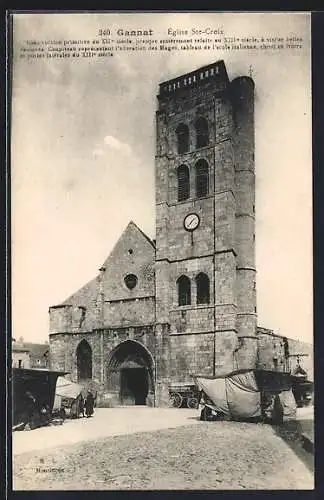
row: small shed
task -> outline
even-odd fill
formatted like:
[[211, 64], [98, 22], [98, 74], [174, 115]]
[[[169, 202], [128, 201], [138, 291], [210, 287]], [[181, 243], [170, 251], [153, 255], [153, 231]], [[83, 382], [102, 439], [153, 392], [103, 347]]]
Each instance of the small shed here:
[[41, 408], [46, 405], [51, 411], [53, 408], [56, 384], [58, 377], [66, 374], [66, 372], [44, 370], [13, 368], [12, 372], [13, 376], [12, 393], [13, 391], [13, 425], [19, 424], [25, 412], [27, 402], [26, 397], [26, 393], [31, 393], [35, 399], [38, 408]]

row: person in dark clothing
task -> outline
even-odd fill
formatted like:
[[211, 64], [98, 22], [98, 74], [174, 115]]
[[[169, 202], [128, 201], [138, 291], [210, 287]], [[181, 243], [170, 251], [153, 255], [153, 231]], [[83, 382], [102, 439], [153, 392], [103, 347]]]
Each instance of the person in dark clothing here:
[[30, 430], [38, 427], [40, 419], [40, 411], [35, 397], [30, 391], [26, 391], [25, 396], [25, 405], [23, 417], [23, 420], [25, 424], [25, 430]]
[[71, 405], [70, 416], [72, 418], [78, 418], [79, 416], [79, 401], [76, 399], [74, 399]]
[[92, 391], [88, 391], [85, 404], [86, 414], [87, 417], [91, 417], [93, 415], [94, 409], [94, 398], [91, 392]]
[[280, 400], [279, 394], [276, 394], [274, 399], [273, 416], [273, 423], [276, 425], [280, 425], [283, 423], [284, 411], [282, 404]]
[[47, 425], [50, 423], [51, 419], [51, 412], [49, 406], [46, 404], [44, 404], [41, 409], [40, 414], [40, 425], [43, 426]]
[[84, 412], [85, 408], [83, 396], [81, 394], [80, 398], [79, 407], [79, 416], [85, 417], [83, 416], [85, 416]]
[[37, 408], [36, 401], [36, 399], [30, 391], [26, 391], [25, 396], [26, 405], [25, 407], [27, 412], [29, 416], [31, 416]]

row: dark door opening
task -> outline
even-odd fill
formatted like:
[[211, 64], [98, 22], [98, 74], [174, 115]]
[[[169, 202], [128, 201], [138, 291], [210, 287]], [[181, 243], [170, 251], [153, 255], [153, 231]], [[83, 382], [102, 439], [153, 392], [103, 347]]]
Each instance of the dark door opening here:
[[148, 392], [148, 376], [146, 368], [125, 368], [120, 370], [120, 394], [121, 404], [128, 405], [145, 405]]

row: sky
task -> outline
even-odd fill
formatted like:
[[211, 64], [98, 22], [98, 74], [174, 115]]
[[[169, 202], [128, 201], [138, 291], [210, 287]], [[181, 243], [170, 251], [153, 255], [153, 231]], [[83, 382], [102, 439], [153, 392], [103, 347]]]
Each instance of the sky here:
[[[312, 260], [312, 192], [310, 15], [299, 13], [209, 13], [57, 14], [15, 14], [13, 24], [13, 70], [11, 162], [12, 244], [12, 333], [15, 338], [23, 337], [27, 341], [42, 342], [48, 339], [48, 308], [61, 302], [95, 276], [127, 224], [131, 219], [151, 238], [155, 237], [155, 200], [154, 173], [156, 97], [159, 83], [223, 58], [230, 79], [252, 72], [255, 85], [256, 242], [258, 324], [285, 336], [311, 342], [313, 337]], [[98, 37], [98, 29], [152, 29], [157, 38], [168, 38], [167, 29], [221, 28], [226, 36], [303, 36], [301, 50], [219, 50], [142, 53], [119, 52], [112, 57], [52, 60], [19, 58], [19, 49], [26, 40], [88, 39]]]

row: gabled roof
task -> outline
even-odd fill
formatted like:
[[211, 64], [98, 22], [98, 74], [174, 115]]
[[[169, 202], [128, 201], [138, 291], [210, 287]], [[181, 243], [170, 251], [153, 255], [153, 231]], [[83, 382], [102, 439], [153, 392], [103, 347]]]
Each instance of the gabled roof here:
[[127, 232], [128, 233], [133, 230], [141, 235], [151, 246], [154, 250], [155, 252], [155, 245], [151, 239], [132, 221], [130, 221], [118, 239], [110, 253], [106, 259], [102, 267], [106, 267], [109, 261], [111, 256], [121, 240], [127, 236]]
[[[58, 305], [75, 305], [88, 306], [98, 294], [99, 285], [98, 280], [98, 275], [83, 286]], [[110, 258], [114, 252], [114, 251], [122, 239], [126, 237], [129, 232], [135, 231], [140, 237], [144, 238], [146, 242], [150, 245], [153, 251], [155, 252], [155, 245], [153, 241], [132, 221], [130, 221], [120, 236], [109, 254], [101, 267], [106, 268], [109, 264]]]
[[68, 297], [67, 299], [63, 301], [60, 305], [74, 305], [78, 304], [82, 305], [86, 305], [87, 301], [87, 299], [91, 300], [91, 296], [92, 298], [96, 293], [98, 285], [97, 280], [97, 278], [94, 278]]
[[12, 352], [29, 352], [29, 348], [27, 347], [25, 343], [12, 342]]
[[29, 349], [31, 358], [36, 359], [40, 359], [44, 358], [49, 350], [49, 346], [48, 344], [30, 343], [24, 343], [24, 345]]
[[130, 221], [127, 227], [131, 225], [133, 225], [146, 239], [152, 246], [155, 250], [156, 246], [154, 242], [156, 240], [151, 240], [133, 221]]

